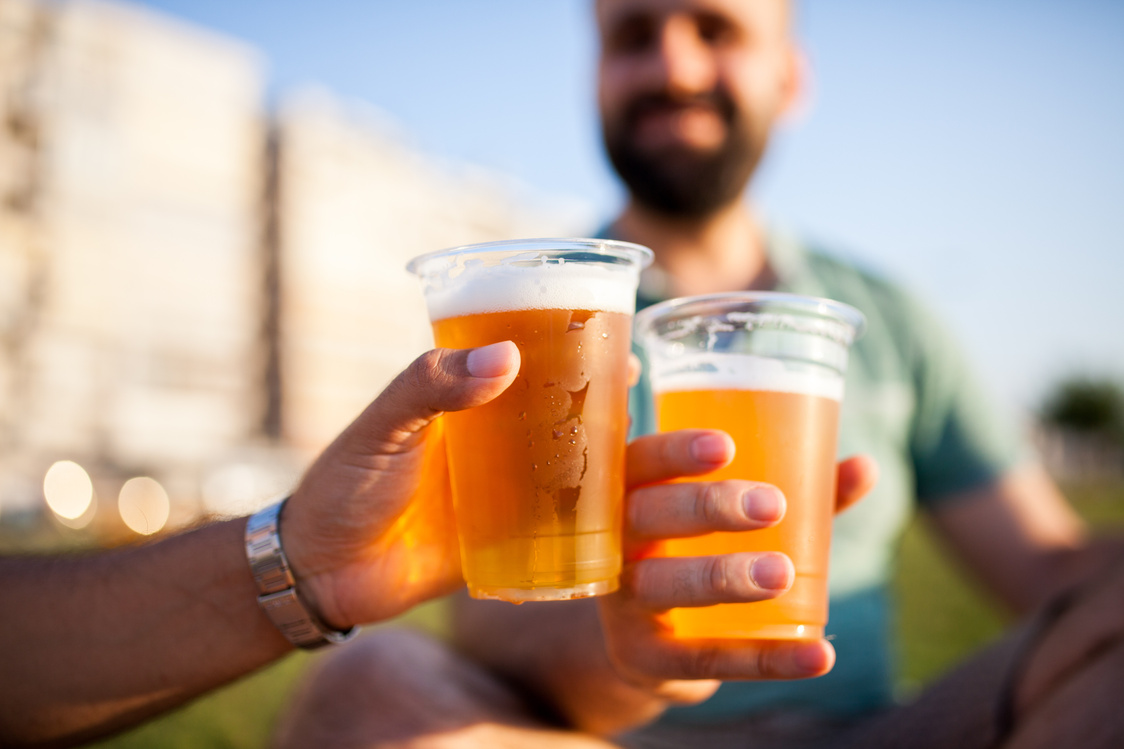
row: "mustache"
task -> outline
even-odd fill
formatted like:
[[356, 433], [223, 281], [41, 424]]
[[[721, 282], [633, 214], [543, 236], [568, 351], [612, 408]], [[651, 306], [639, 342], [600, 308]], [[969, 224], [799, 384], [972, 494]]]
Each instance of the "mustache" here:
[[623, 109], [621, 119], [626, 129], [633, 129], [639, 120], [649, 113], [693, 107], [708, 108], [716, 112], [727, 125], [733, 125], [737, 118], [737, 108], [732, 99], [723, 91], [718, 89], [687, 96], [679, 96], [656, 92], [638, 95]]

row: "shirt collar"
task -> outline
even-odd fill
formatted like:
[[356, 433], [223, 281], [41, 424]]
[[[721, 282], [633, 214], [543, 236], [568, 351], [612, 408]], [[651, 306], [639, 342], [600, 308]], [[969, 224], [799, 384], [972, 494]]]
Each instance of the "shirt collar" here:
[[[819, 293], [818, 285], [809, 269], [807, 253], [802, 243], [789, 233], [768, 227], [765, 231], [765, 250], [769, 264], [777, 278], [776, 290], [797, 293]], [[671, 297], [671, 284], [668, 274], [658, 267], [650, 266], [641, 273], [638, 295], [638, 309]], [[612, 231], [612, 224], [606, 224], [597, 233], [597, 238], [616, 239]]]

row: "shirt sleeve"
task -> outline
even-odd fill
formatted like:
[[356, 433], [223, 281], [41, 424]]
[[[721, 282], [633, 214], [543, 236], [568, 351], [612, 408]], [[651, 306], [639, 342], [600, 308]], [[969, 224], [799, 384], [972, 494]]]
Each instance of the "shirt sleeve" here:
[[944, 326], [921, 305], [911, 301], [906, 317], [913, 342], [911, 367], [917, 398], [909, 445], [910, 455], [914, 465], [917, 497], [920, 505], [933, 507], [962, 492], [982, 486], [995, 480], [1027, 456], [1028, 450], [1012, 419], [987, 392], [969, 366], [963, 353]]

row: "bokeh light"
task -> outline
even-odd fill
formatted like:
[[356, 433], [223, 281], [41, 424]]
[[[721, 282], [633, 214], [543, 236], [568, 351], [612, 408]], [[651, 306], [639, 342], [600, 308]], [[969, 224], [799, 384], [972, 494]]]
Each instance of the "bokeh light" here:
[[68, 526], [84, 518], [93, 503], [94, 493], [92, 482], [87, 472], [79, 465], [71, 460], [57, 461], [46, 472], [43, 483], [43, 492], [47, 505], [60, 520], [68, 521]]
[[167, 522], [170, 514], [170, 501], [167, 493], [160, 483], [149, 477], [137, 477], [129, 480], [123, 485], [119, 495], [118, 508], [122, 519], [129, 528], [138, 534], [151, 535], [163, 529]]

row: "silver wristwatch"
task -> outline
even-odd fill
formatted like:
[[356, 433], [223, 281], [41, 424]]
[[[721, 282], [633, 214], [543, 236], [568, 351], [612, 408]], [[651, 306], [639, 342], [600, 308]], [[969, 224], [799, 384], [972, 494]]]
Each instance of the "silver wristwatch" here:
[[301, 648], [312, 649], [328, 644], [345, 642], [358, 633], [358, 626], [343, 633], [327, 627], [298, 597], [295, 587], [295, 581], [282, 547], [279, 531], [280, 515], [287, 498], [252, 515], [248, 520], [245, 532], [246, 550], [252, 573], [259, 590], [258, 602], [266, 614], [290, 642]]

